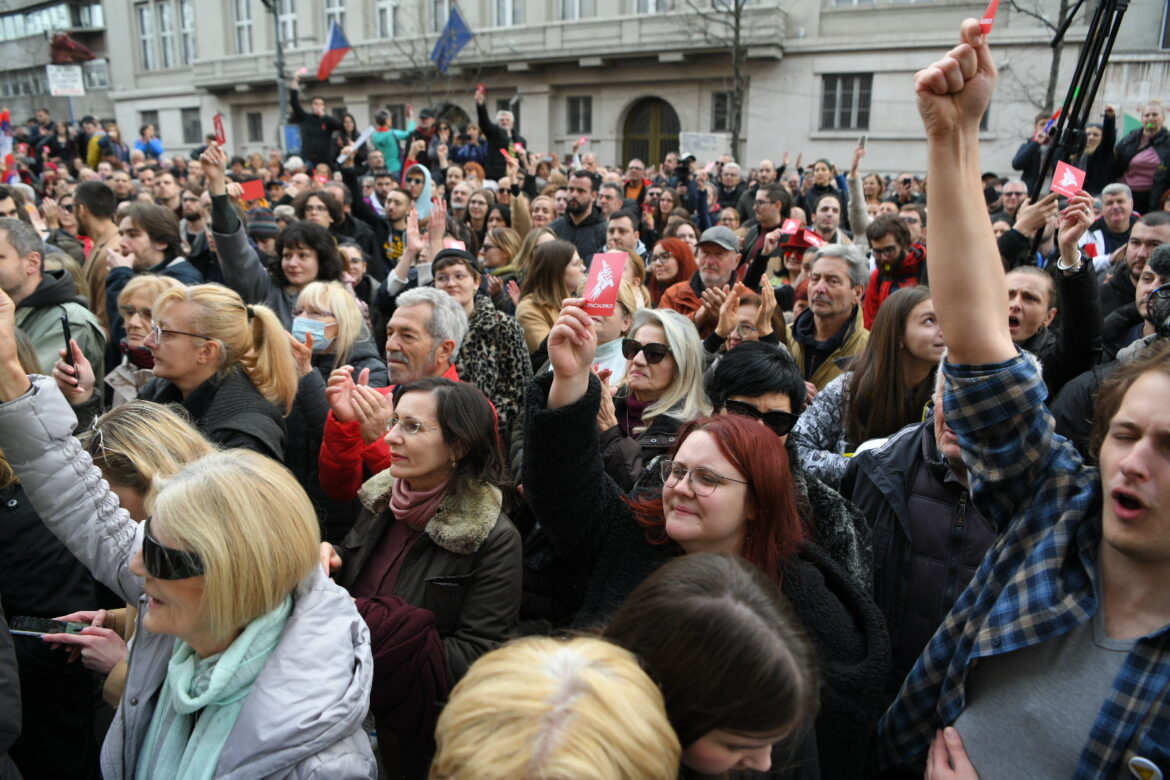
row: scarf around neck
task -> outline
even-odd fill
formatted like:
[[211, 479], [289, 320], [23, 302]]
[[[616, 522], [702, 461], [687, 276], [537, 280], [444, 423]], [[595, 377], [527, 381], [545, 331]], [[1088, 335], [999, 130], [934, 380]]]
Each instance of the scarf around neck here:
[[425, 529], [446, 493], [450, 482], [449, 477], [431, 490], [415, 490], [408, 486], [405, 479], [396, 479], [392, 488], [389, 506], [395, 518], [405, 523], [412, 528], [420, 531]]

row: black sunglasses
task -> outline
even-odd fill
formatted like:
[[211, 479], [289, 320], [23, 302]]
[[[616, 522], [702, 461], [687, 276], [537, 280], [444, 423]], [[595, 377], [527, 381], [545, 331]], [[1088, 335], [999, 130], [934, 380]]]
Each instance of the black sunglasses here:
[[144, 524], [143, 559], [146, 570], [153, 578], [165, 580], [179, 580], [203, 575], [205, 571], [203, 563], [199, 555], [194, 552], [165, 547], [152, 536], [150, 530], [151, 520], [148, 516]]
[[643, 351], [647, 364], [657, 364], [663, 361], [671, 351], [670, 346], [659, 343], [651, 343], [643, 344], [636, 340], [627, 338], [621, 341], [622, 356], [628, 360], [632, 360], [639, 352]]
[[725, 404], [725, 408], [728, 413], [748, 417], [752, 419], [761, 421], [776, 434], [780, 436], [786, 435], [792, 430], [799, 418], [796, 414], [779, 410], [766, 412], [762, 412], [753, 405], [744, 402], [728, 400]]

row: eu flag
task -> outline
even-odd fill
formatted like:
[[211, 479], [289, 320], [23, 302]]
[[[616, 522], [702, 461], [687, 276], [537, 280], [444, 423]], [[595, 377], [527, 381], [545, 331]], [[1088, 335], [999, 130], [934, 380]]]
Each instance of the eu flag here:
[[460, 14], [457, 7], [452, 6], [450, 11], [449, 18], [431, 54], [431, 58], [440, 72], [445, 74], [450, 64], [458, 54], [474, 36]]

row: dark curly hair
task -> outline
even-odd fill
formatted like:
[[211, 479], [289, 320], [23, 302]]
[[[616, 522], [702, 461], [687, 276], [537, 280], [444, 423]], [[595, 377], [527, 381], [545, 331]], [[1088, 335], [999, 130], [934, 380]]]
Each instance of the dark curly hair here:
[[274, 278], [283, 288], [290, 284], [283, 271], [281, 259], [286, 248], [305, 248], [313, 251], [317, 254], [318, 272], [315, 281], [340, 281], [344, 267], [336, 240], [328, 230], [314, 223], [305, 221], [297, 221], [290, 224], [277, 235], [275, 251], [278, 260], [270, 266], [270, 272]]

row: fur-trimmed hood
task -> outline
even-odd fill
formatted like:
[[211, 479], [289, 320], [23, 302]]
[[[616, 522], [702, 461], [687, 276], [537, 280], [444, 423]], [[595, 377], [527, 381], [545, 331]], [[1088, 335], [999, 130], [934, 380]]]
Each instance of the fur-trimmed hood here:
[[[426, 523], [425, 532], [436, 545], [450, 552], [461, 555], [468, 555], [476, 552], [495, 526], [502, 508], [502, 494], [499, 488], [485, 483], [475, 483], [460, 497], [449, 493], [441, 500], [432, 518]], [[364, 507], [376, 514], [387, 510], [395, 478], [387, 468], [365, 482], [360, 489], [358, 497]]]

